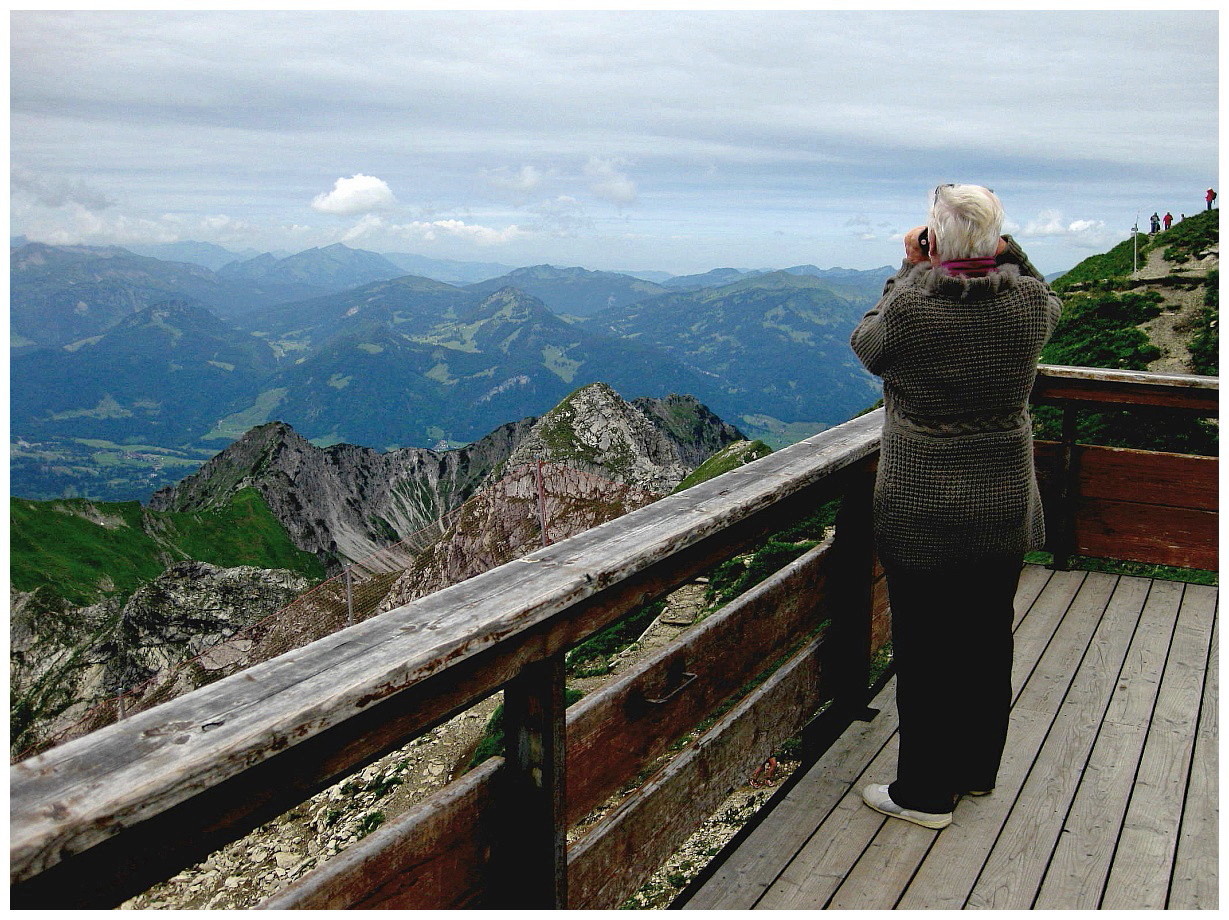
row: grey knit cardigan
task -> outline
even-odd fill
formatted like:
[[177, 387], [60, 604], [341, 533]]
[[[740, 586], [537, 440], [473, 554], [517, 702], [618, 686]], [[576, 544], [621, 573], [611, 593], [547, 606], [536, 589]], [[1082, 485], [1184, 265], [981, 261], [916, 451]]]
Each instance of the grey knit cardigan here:
[[883, 378], [885, 414], [874, 500], [874, 527], [879, 556], [887, 568], [926, 571], [994, 557], [1019, 557], [1044, 543], [1044, 522], [1034, 466], [1028, 402], [1042, 348], [1058, 321], [1062, 303], [1009, 237], [1009, 247], [998, 259], [998, 269], [984, 277], [957, 277], [927, 263], [906, 263], [886, 284], [880, 302], [866, 314], [854, 331], [850, 343], [867, 370]]

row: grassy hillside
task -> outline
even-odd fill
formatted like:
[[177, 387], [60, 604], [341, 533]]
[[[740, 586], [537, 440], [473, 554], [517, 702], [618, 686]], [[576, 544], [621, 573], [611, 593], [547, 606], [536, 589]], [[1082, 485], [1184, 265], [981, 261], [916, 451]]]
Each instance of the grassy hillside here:
[[[1041, 356], [1043, 363], [1148, 371], [1164, 352], [1149, 336], [1150, 324], [1167, 311], [1183, 319], [1169, 326], [1189, 348], [1190, 359], [1179, 372], [1218, 375], [1218, 271], [1193, 270], [1189, 263], [1219, 250], [1219, 210], [1191, 216], [1154, 237], [1139, 236], [1138, 266], [1151, 268], [1133, 277], [1133, 241], [1128, 239], [1108, 252], [1083, 261], [1052, 285], [1064, 298], [1063, 316]], [[1078, 424], [1079, 440], [1107, 445], [1214, 455], [1219, 452], [1216, 423], [1145, 410], [1082, 414]], [[1048, 407], [1034, 409], [1038, 436], [1052, 440], [1060, 435], [1059, 411]]]
[[10, 577], [13, 588], [29, 592], [41, 587], [73, 604], [87, 604], [109, 595], [127, 596], [140, 585], [158, 576], [172, 562], [186, 558], [226, 567], [242, 565], [290, 569], [315, 579], [324, 578], [323, 568], [315, 557], [296, 548], [255, 490], [249, 489], [237, 493], [231, 502], [219, 510], [195, 513], [156, 512], [143, 509], [139, 502], [95, 502], [79, 499], [48, 501], [10, 499]]
[[1219, 208], [1190, 216], [1174, 225], [1168, 231], [1152, 236], [1141, 233], [1124, 241], [1105, 253], [1093, 256], [1083, 261], [1053, 282], [1052, 287], [1061, 293], [1074, 287], [1092, 283], [1124, 281], [1131, 275], [1135, 266], [1144, 266], [1152, 252], [1160, 251], [1168, 262], [1181, 266], [1219, 244]]

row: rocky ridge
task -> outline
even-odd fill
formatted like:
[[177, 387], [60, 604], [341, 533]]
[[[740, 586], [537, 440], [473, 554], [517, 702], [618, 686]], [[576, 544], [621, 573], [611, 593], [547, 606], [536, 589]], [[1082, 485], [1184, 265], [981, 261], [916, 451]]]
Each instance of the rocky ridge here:
[[218, 506], [244, 487], [255, 487], [297, 547], [313, 553], [330, 565], [363, 559], [430, 526], [497, 479], [504, 470], [541, 460], [582, 466], [615, 481], [665, 493], [710, 453], [741, 437], [736, 429], [724, 423], [692, 397], [681, 396], [625, 402], [606, 384], [592, 384], [578, 390], [540, 420], [531, 418], [502, 426], [471, 445], [448, 452], [409, 447], [387, 452], [346, 444], [317, 448], [284, 423], [274, 422], [255, 428], [177, 485], [156, 492], [149, 505], [156, 510], [196, 511]]

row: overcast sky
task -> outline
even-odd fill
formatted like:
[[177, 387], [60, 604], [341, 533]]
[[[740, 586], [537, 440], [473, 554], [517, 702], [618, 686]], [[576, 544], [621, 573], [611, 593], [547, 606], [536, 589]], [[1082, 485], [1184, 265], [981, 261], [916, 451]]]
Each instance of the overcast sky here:
[[868, 268], [900, 261], [902, 232], [922, 221], [931, 187], [962, 180], [994, 187], [1004, 202], [1012, 229], [1043, 272], [1062, 270], [1126, 237], [1137, 215], [1197, 212], [1218, 170], [1218, 13], [1184, 12], [281, 12], [12, 12], [11, 17], [11, 232], [51, 243], [122, 244], [204, 239], [234, 249], [297, 250], [339, 242], [358, 248], [470, 260], [684, 273], [724, 266], [759, 268], [801, 264]]

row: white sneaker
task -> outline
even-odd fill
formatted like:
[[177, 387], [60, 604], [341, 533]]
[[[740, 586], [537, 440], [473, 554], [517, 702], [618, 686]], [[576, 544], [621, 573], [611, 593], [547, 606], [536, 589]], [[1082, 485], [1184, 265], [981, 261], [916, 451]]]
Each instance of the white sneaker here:
[[890, 798], [888, 784], [871, 784], [864, 788], [862, 795], [864, 803], [874, 810], [890, 817], [898, 818], [930, 829], [942, 829], [952, 822], [952, 813], [930, 813], [904, 808]]

